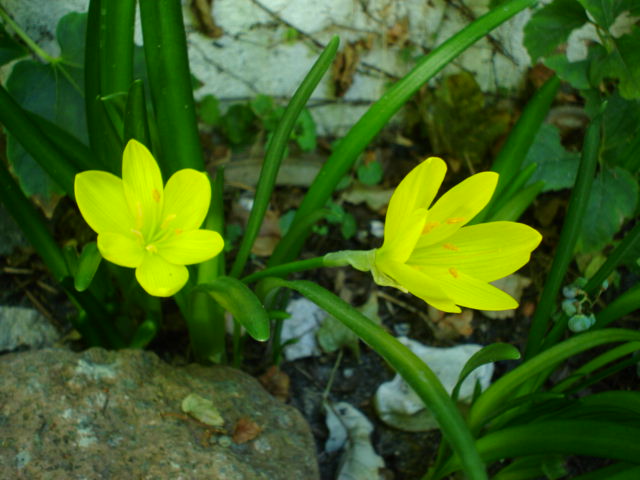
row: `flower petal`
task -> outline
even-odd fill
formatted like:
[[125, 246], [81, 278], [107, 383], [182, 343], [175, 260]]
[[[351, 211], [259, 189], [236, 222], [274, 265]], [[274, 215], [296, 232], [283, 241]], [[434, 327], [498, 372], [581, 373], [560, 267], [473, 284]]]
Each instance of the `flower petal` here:
[[130, 268], [137, 268], [143, 261], [145, 252], [139, 241], [133, 236], [110, 232], [99, 233], [97, 240], [97, 246], [102, 256], [107, 260], [118, 265]]
[[179, 265], [186, 265], [200, 263], [217, 255], [222, 249], [224, 244], [223, 238], [217, 232], [209, 230], [192, 230], [173, 235], [157, 243], [158, 254], [167, 261]]
[[383, 258], [401, 263], [405, 263], [410, 257], [414, 249], [422, 234], [428, 213], [427, 209], [421, 208], [414, 211], [409, 212], [403, 220], [404, 223], [401, 234], [389, 235], [385, 234], [385, 238], [382, 247], [377, 250], [377, 256]]
[[182, 169], [171, 176], [166, 185], [164, 192], [164, 203], [161, 223], [166, 224], [171, 228], [185, 230], [194, 230], [201, 226], [209, 210], [211, 195], [210, 181], [206, 174], [192, 169]]
[[470, 276], [453, 268], [446, 269], [442, 268], [430, 268], [428, 269], [421, 269], [429, 274], [433, 279], [444, 290], [454, 303], [466, 307], [481, 310], [504, 310], [513, 309], [518, 307], [518, 302], [509, 295], [501, 290], [488, 283]]
[[400, 183], [392, 195], [386, 214], [384, 233], [385, 241], [393, 243], [398, 236], [403, 236], [407, 223], [411, 221], [410, 214], [415, 210], [421, 208], [428, 208], [432, 202], [444, 178], [447, 168], [444, 161], [436, 157], [430, 157], [414, 168]]
[[461, 310], [449, 296], [445, 289], [439, 284], [437, 280], [419, 270], [408, 265], [394, 262], [388, 262], [378, 267], [386, 276], [391, 278], [400, 286], [395, 288], [405, 289], [434, 307], [445, 312], [459, 313]]
[[415, 249], [408, 263], [418, 265], [426, 270], [431, 267], [452, 268], [483, 281], [488, 282], [502, 278], [516, 271], [529, 261], [531, 252], [539, 245], [542, 237], [535, 229], [521, 223], [503, 221], [480, 224], [461, 228], [443, 242], [433, 245]]
[[162, 210], [162, 198], [163, 186], [161, 172], [157, 163], [147, 148], [136, 140], [132, 139], [128, 142], [123, 154], [122, 176], [125, 196], [131, 212], [135, 220], [135, 228], [141, 232], [145, 238], [150, 238], [153, 234]]
[[418, 248], [434, 244], [450, 236], [467, 223], [483, 209], [489, 201], [495, 189], [499, 175], [494, 172], [481, 172], [466, 179], [443, 194], [429, 211], [425, 226], [425, 233], [418, 242]]
[[181, 265], [175, 265], [168, 262], [158, 255], [146, 252], [143, 263], [136, 270], [136, 278], [144, 290], [151, 295], [161, 297], [168, 297], [173, 295], [179, 291], [187, 282], [189, 275], [187, 268]]
[[83, 217], [92, 229], [98, 233], [109, 232], [118, 232], [124, 234], [128, 233], [133, 226], [133, 218], [130, 212], [125, 198], [121, 179], [107, 172], [93, 170], [82, 172], [76, 175], [74, 183], [74, 190], [77, 204]]

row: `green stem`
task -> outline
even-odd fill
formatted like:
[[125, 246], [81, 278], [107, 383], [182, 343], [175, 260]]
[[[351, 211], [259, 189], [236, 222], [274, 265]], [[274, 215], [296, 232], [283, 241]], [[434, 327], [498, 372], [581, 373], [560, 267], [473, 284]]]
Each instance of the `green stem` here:
[[245, 283], [252, 283], [267, 277], [283, 277], [291, 273], [324, 267], [324, 257], [315, 257], [313, 258], [291, 262], [272, 267], [267, 268], [244, 277], [242, 280]]
[[15, 33], [27, 46], [30, 50], [42, 60], [47, 63], [55, 63], [59, 60], [51, 56], [46, 52], [25, 33], [22, 29], [8, 14], [2, 6], [0, 6], [0, 16]]
[[112, 128], [109, 121], [104, 112], [104, 107], [100, 98], [102, 94], [101, 75], [103, 53], [101, 53], [101, 32], [105, 27], [103, 23], [102, 6], [101, 0], [91, 0], [89, 6], [85, 44], [84, 87], [85, 107], [87, 123], [87, 128], [91, 149], [95, 156], [98, 163], [113, 174], [120, 175], [122, 150], [117, 142], [113, 142], [113, 136], [104, 134]]
[[586, 132], [581, 161], [576, 180], [570, 199], [565, 220], [549, 275], [546, 280], [544, 288], [533, 318], [524, 358], [530, 358], [540, 351], [544, 337], [548, 327], [549, 319], [556, 305], [556, 300], [569, 265], [572, 260], [574, 250], [587, 206], [599, 156], [602, 116], [598, 115], [593, 119]]
[[176, 171], [185, 168], [204, 170], [204, 163], [197, 125], [182, 13], [182, 6], [180, 0], [139, 0], [146, 63], [151, 94], [153, 102], [161, 150], [160, 160], [166, 178]]
[[[191, 308], [187, 320], [192, 347], [197, 359], [202, 362], [226, 363], [226, 330], [224, 314], [224, 310], [210, 295], [203, 292], [193, 292], [191, 299]], [[224, 231], [224, 213], [223, 196], [224, 178], [223, 169], [219, 168], [212, 184], [212, 199], [210, 209], [203, 228], [220, 232]], [[198, 265], [197, 281], [199, 285], [213, 281], [224, 273], [224, 258], [221, 254]]]
[[116, 1], [104, 1], [101, 5], [100, 42], [100, 60], [101, 94], [104, 96], [120, 92], [127, 92], [133, 80], [134, 25], [136, 0], [120, 0]]
[[374, 104], [368, 110], [341, 141], [321, 169], [306, 195], [295, 216], [292, 228], [277, 246], [269, 262], [271, 266], [289, 261], [297, 257], [306, 238], [311, 230], [311, 226], [298, 233], [293, 227], [302, 222], [316, 210], [324, 207], [338, 183], [350, 169], [357, 158], [371, 141], [417, 90], [433, 77], [463, 51], [496, 27], [521, 11], [535, 4], [537, 0], [512, 0], [501, 4], [500, 8], [494, 9], [476, 20], [434, 50], [415, 66], [413, 70], [395, 84]]
[[262, 224], [276, 180], [277, 174], [295, 123], [308, 100], [334, 59], [339, 43], [339, 37], [333, 37], [317, 60], [296, 91], [286, 108], [271, 138], [266, 152], [255, 195], [255, 199], [237, 255], [230, 274], [233, 277], [238, 277], [244, 268], [252, 247]]
[[316, 284], [308, 281], [287, 281], [272, 277], [264, 280], [262, 285], [268, 290], [284, 287], [297, 291], [332, 315], [350, 329], [379, 354], [398, 372], [417, 394], [434, 415], [447, 439], [456, 453], [462, 458], [462, 466], [469, 479], [478, 480], [487, 478], [485, 467], [474, 445], [474, 440], [457, 407], [432, 370], [410, 350], [382, 328], [372, 322], [364, 315], [335, 295]]

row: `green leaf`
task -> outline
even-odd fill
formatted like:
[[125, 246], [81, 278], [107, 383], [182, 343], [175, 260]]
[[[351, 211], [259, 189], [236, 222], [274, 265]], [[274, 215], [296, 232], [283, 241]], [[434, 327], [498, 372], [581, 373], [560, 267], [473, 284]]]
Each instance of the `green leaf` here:
[[221, 115], [219, 105], [219, 101], [214, 95], [208, 95], [203, 97], [198, 106], [198, 111], [200, 118], [204, 123], [212, 126], [216, 126], [220, 124]]
[[592, 87], [589, 78], [590, 61], [584, 60], [574, 62], [570, 62], [565, 54], [558, 54], [546, 58], [543, 63], [549, 68], [555, 71], [558, 77], [578, 90], [586, 90]]
[[6, 31], [3, 24], [0, 24], [0, 65], [3, 65], [11, 61], [26, 55], [28, 53], [26, 49], [12, 38]]
[[381, 163], [376, 160], [370, 162], [364, 163], [357, 168], [357, 176], [359, 181], [364, 184], [370, 186], [377, 185], [382, 180], [383, 176], [383, 169]]
[[597, 24], [606, 29], [608, 29], [622, 12], [628, 11], [632, 14], [640, 11], [640, 4], [638, 4], [636, 0], [578, 0], [594, 19]]
[[637, 141], [640, 136], [640, 100], [625, 100], [615, 93], [608, 98], [606, 107], [603, 116], [603, 144], [601, 153], [602, 157], [608, 165], [625, 165], [629, 160], [640, 156], [640, 145]]
[[296, 125], [292, 133], [292, 138], [297, 142], [299, 147], [304, 151], [311, 151], [315, 149], [317, 144], [316, 125], [308, 109], [304, 108], [301, 112], [296, 122]]
[[261, 302], [249, 288], [242, 282], [235, 278], [222, 276], [209, 283], [197, 285], [193, 291], [202, 291], [208, 293], [221, 306], [232, 314], [237, 322], [244, 327], [253, 338], [259, 341], [267, 341], [270, 335], [270, 324], [268, 315]]
[[533, 163], [537, 164], [537, 168], [526, 185], [531, 185], [540, 181], [546, 182], [542, 191], [554, 191], [572, 187], [575, 181], [580, 159], [579, 153], [567, 152], [562, 145], [558, 128], [550, 124], [543, 124], [540, 128], [531, 147], [528, 152], [523, 163], [523, 168]]
[[536, 11], [524, 29], [524, 43], [534, 63], [539, 57], [546, 56], [553, 52], [556, 47], [567, 39], [571, 31], [580, 27], [587, 22], [588, 18], [583, 8], [577, 0], [554, 0], [553, 2]]
[[[85, 143], [87, 138], [84, 110], [84, 100], [82, 96], [83, 76], [82, 68], [84, 53], [83, 49], [86, 24], [86, 14], [70, 13], [60, 20], [57, 30], [57, 37], [61, 50], [61, 55], [56, 63], [46, 65], [33, 60], [24, 60], [16, 64], [7, 82], [7, 89], [13, 98], [25, 109], [37, 114], [56, 125], [62, 125]], [[20, 145], [9, 135], [7, 153], [10, 164], [24, 192], [29, 196], [38, 196], [45, 208], [52, 205], [56, 196], [63, 193], [62, 189]]]
[[638, 197], [638, 183], [630, 173], [620, 167], [610, 168], [605, 167], [597, 175], [594, 181], [576, 247], [576, 252], [592, 252], [599, 251], [611, 241], [622, 225], [625, 219], [630, 218], [634, 214]]
[[328, 316], [323, 321], [316, 333], [318, 343], [324, 352], [331, 353], [343, 347], [349, 348], [358, 359], [359, 357], [359, 339], [356, 334], [333, 316]]
[[611, 38], [609, 50], [599, 44], [592, 44], [589, 50], [591, 84], [597, 85], [606, 79], [613, 79], [618, 80], [618, 89], [622, 97], [628, 99], [640, 98], [640, 28], [635, 27], [632, 32], [616, 39]]
[[256, 117], [252, 109], [246, 105], [237, 104], [231, 106], [222, 117], [222, 131], [226, 138], [234, 145], [245, 145], [250, 143], [255, 133], [254, 122]]
[[521, 355], [517, 348], [509, 344], [503, 343], [495, 343], [485, 347], [478, 351], [469, 358], [460, 373], [456, 384], [452, 393], [452, 399], [457, 399], [459, 390], [465, 379], [476, 369], [483, 365], [503, 360], [516, 360], [521, 358]]
[[74, 285], [76, 289], [81, 292], [87, 289], [90, 285], [98, 269], [102, 259], [100, 252], [98, 250], [96, 242], [90, 242], [85, 245], [79, 258], [77, 270], [74, 279]]

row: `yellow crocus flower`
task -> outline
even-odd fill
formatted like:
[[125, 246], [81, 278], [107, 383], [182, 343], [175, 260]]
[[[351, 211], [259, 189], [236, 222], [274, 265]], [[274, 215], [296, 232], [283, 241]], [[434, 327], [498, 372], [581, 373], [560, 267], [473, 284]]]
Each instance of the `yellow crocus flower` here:
[[76, 174], [74, 187], [77, 204], [84, 219], [97, 234], [97, 246], [103, 258], [120, 266], [134, 268], [136, 277], [143, 289], [153, 296], [166, 297], [177, 293], [187, 282], [189, 274], [185, 265], [200, 263], [217, 255], [223, 248], [223, 238], [215, 231], [199, 229], [207, 214], [211, 198], [210, 182], [206, 174], [192, 169], [183, 169], [173, 174], [164, 187], [160, 169], [152, 155], [145, 146], [135, 140], [130, 140], [126, 146], [123, 154], [122, 179], [108, 172], [93, 170]]
[[413, 169], [401, 182], [391, 198], [386, 215], [383, 244], [381, 248], [369, 251], [345, 251], [325, 255], [325, 264], [334, 266], [348, 264], [362, 271], [371, 271], [377, 284], [394, 287], [417, 296], [438, 309], [448, 312], [460, 312], [460, 306], [484, 310], [503, 310], [516, 308], [519, 304], [512, 297], [489, 283], [513, 273], [529, 261], [531, 252], [539, 245], [542, 237], [536, 230], [522, 223], [502, 221], [464, 226], [484, 208], [492, 196], [498, 182], [498, 173], [484, 172], [473, 175], [446, 192], [432, 205], [446, 173], [446, 163], [439, 158], [431, 157]]

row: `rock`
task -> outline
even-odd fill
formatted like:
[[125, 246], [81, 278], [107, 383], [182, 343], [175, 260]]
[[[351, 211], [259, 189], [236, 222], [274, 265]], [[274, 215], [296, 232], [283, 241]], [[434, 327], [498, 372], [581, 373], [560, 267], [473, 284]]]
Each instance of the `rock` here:
[[[438, 423], [419, 397], [400, 376], [396, 375], [393, 380], [380, 385], [374, 397], [374, 405], [381, 420], [392, 427], [407, 431], [419, 432], [438, 428]], [[430, 367], [447, 391], [451, 393], [457, 383], [460, 372], [471, 356], [481, 349], [482, 345], [466, 344], [448, 348], [428, 347], [408, 338], [401, 337], [397, 339], [406, 346]], [[459, 394], [459, 402], [470, 403], [477, 383], [483, 391], [489, 386], [494, 370], [493, 363], [488, 363], [474, 370], [462, 384]]]
[[60, 335], [47, 319], [36, 310], [22, 307], [0, 306], [0, 352], [7, 352], [31, 348], [34, 349], [52, 346], [60, 337]]
[[[49, 479], [176, 479], [259, 480], [296, 479], [313, 480], [319, 478], [313, 439], [308, 426], [298, 411], [273, 398], [250, 376], [232, 368], [194, 365], [175, 367], [164, 363], [154, 353], [137, 350], [108, 351], [94, 348], [81, 353], [51, 349], [4, 355], [0, 357], [0, 478]], [[192, 393], [212, 401], [225, 422], [221, 429], [201, 423], [181, 412], [181, 401]], [[256, 424], [255, 437], [243, 443], [234, 443], [232, 436], [238, 424]]]

